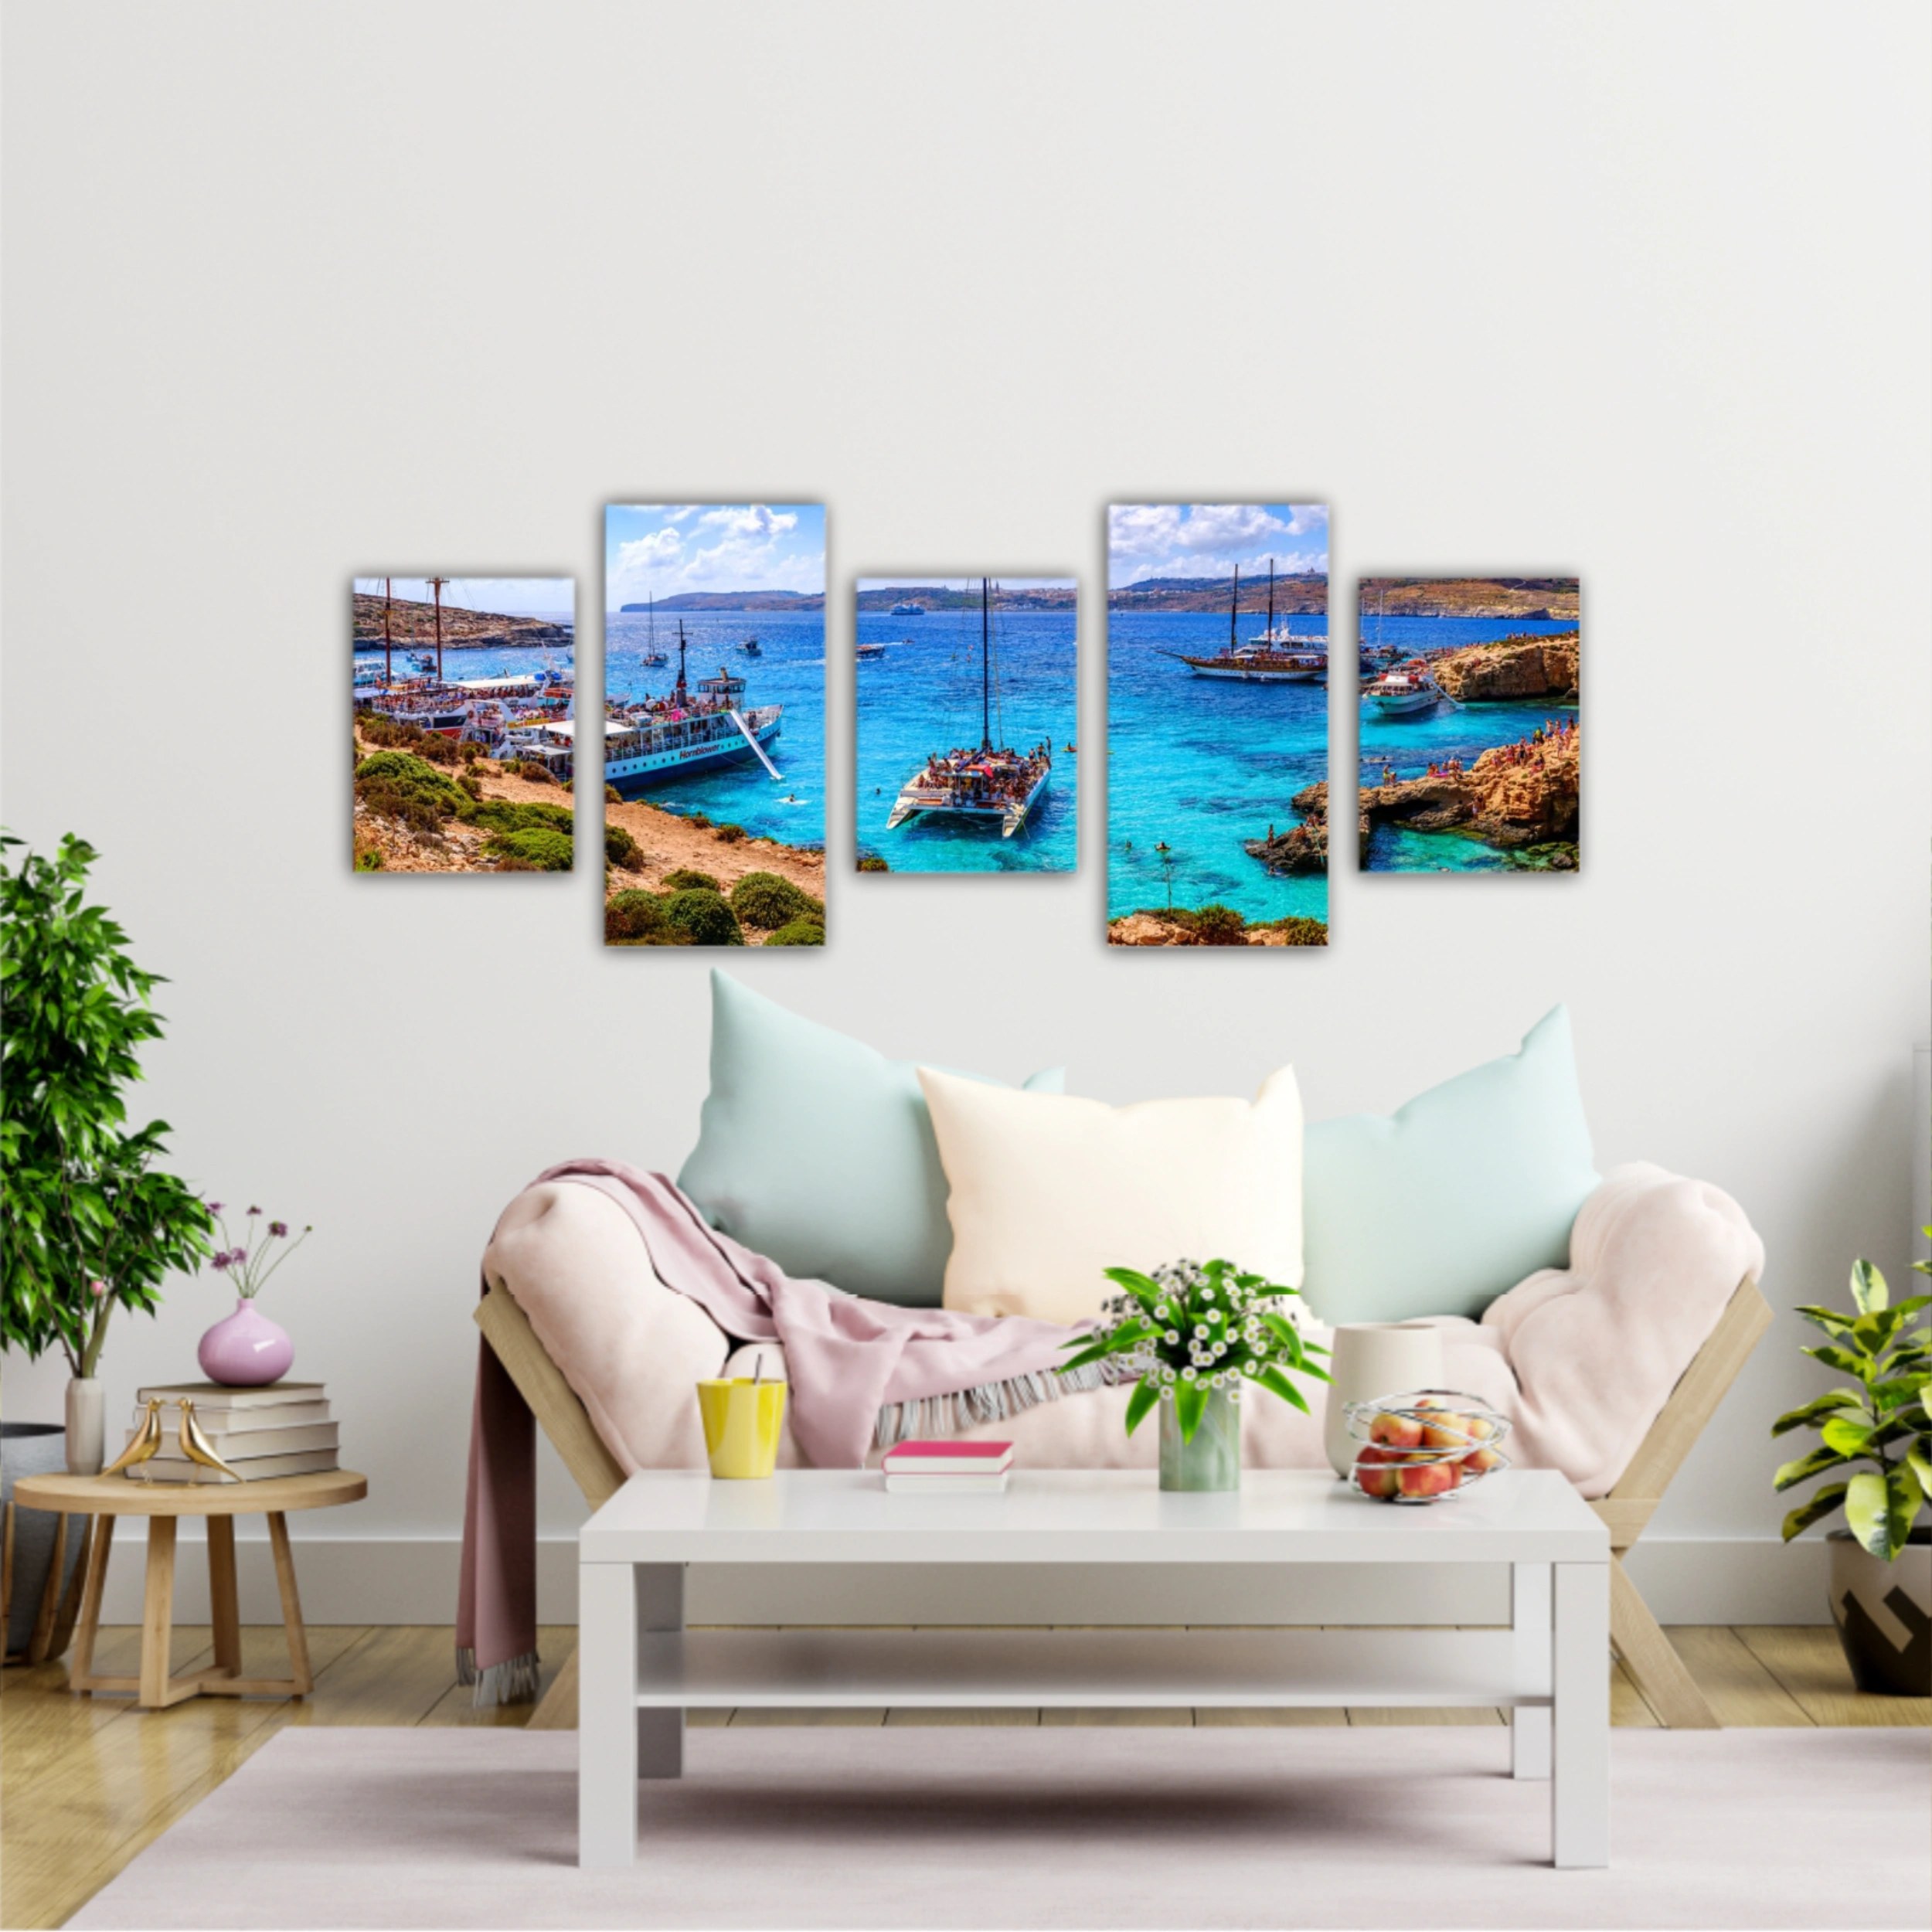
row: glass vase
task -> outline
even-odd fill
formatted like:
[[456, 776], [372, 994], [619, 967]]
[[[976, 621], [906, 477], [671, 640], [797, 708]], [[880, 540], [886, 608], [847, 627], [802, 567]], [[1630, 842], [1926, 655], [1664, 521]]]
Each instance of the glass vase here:
[[1175, 1402], [1163, 1400], [1159, 1405], [1159, 1487], [1162, 1491], [1200, 1492], [1236, 1491], [1240, 1485], [1240, 1409], [1229, 1389], [1209, 1390], [1205, 1407], [1191, 1440], [1184, 1440]]

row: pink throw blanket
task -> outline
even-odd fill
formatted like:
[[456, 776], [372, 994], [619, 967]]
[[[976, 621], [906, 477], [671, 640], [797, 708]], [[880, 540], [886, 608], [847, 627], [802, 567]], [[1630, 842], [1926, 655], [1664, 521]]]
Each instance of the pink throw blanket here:
[[[784, 1345], [790, 1379], [789, 1427], [804, 1457], [818, 1467], [862, 1467], [883, 1407], [1052, 1375], [1071, 1330], [1027, 1318], [971, 1316], [940, 1309], [902, 1308], [845, 1294], [817, 1280], [798, 1280], [706, 1225], [696, 1206], [666, 1178], [608, 1160], [577, 1160], [549, 1169], [534, 1183], [570, 1181], [604, 1192], [631, 1216], [657, 1279], [701, 1308], [726, 1335], [747, 1342], [774, 1340]], [[535, 1444], [533, 1421], [520, 1393], [486, 1342], [481, 1342], [472, 1421], [457, 1634], [461, 1679], [477, 1683], [478, 1704], [527, 1700], [536, 1692]]]

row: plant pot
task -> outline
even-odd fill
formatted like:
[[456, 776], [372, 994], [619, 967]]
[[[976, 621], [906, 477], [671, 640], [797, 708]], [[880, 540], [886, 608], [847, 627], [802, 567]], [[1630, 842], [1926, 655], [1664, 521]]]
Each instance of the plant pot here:
[[227, 1386], [257, 1386], [274, 1383], [286, 1374], [293, 1362], [293, 1342], [285, 1331], [259, 1311], [251, 1298], [240, 1298], [234, 1313], [211, 1327], [202, 1336], [197, 1351], [199, 1366], [211, 1381]]
[[1159, 1488], [1173, 1492], [1225, 1492], [1237, 1490], [1240, 1484], [1240, 1409], [1227, 1389], [1209, 1391], [1205, 1408], [1191, 1441], [1183, 1440], [1175, 1403], [1163, 1400], [1159, 1405]]
[[1913, 1530], [1907, 1546], [1891, 1562], [1872, 1556], [1845, 1529], [1834, 1530], [1825, 1539], [1829, 1556], [1829, 1605], [1846, 1659], [1859, 1690], [1872, 1694], [1932, 1697], [1932, 1526]]
[[[56, 1539], [56, 1515], [36, 1509], [14, 1509], [12, 1566], [4, 1646], [9, 1658], [26, 1653], [49, 1583]], [[10, 1503], [16, 1481], [26, 1478], [61, 1473], [67, 1466], [65, 1432], [59, 1424], [0, 1423], [0, 1502]], [[63, 1573], [56, 1591], [65, 1590], [80, 1557], [82, 1539], [71, 1519]]]
[[104, 1389], [97, 1377], [70, 1379], [66, 1388], [65, 1400], [65, 1463], [68, 1474], [88, 1477], [99, 1474], [106, 1459], [104, 1451], [105, 1407]]

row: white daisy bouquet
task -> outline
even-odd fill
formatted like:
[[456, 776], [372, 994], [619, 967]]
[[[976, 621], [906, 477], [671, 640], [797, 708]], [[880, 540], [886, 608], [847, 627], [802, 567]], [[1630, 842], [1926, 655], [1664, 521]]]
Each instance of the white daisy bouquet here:
[[1130, 1435], [1157, 1405], [1172, 1403], [1183, 1440], [1190, 1442], [1215, 1391], [1237, 1403], [1249, 1388], [1263, 1389], [1308, 1413], [1308, 1405], [1291, 1378], [1298, 1374], [1328, 1382], [1328, 1373], [1309, 1358], [1328, 1352], [1301, 1333], [1304, 1311], [1298, 1291], [1219, 1258], [1202, 1264], [1185, 1259], [1156, 1269], [1151, 1276], [1123, 1267], [1103, 1271], [1123, 1292], [1103, 1304], [1104, 1321], [1065, 1345], [1075, 1352], [1063, 1372], [1107, 1359], [1114, 1362], [1114, 1379], [1138, 1378], [1124, 1416]]

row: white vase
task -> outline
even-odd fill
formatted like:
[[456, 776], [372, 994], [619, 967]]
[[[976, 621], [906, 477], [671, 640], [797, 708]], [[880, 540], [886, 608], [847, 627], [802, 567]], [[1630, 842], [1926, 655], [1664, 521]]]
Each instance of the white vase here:
[[1325, 1449], [1335, 1474], [1346, 1479], [1361, 1446], [1347, 1432], [1346, 1409], [1350, 1403], [1440, 1386], [1444, 1373], [1440, 1329], [1427, 1322], [1345, 1324], [1334, 1332], [1324, 1433]]
[[99, 1475], [104, 1462], [104, 1389], [97, 1377], [70, 1379], [66, 1390], [65, 1422], [66, 1468], [70, 1474], [89, 1476]]

